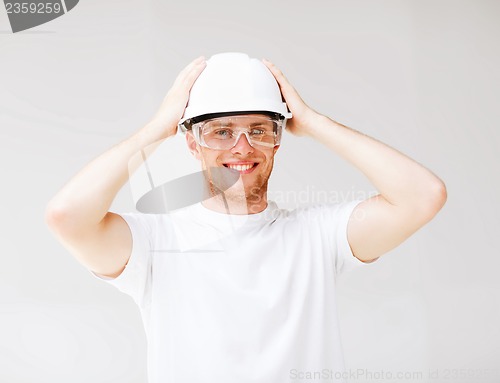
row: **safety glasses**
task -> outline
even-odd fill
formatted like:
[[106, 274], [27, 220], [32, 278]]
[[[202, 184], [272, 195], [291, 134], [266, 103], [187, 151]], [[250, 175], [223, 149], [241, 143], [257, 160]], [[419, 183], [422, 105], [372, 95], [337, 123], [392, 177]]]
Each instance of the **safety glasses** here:
[[247, 115], [237, 115], [210, 119], [199, 122], [192, 125], [192, 132], [198, 144], [205, 147], [217, 150], [228, 150], [234, 148], [243, 133], [252, 147], [272, 148], [279, 144], [284, 120], [274, 119], [265, 116]]

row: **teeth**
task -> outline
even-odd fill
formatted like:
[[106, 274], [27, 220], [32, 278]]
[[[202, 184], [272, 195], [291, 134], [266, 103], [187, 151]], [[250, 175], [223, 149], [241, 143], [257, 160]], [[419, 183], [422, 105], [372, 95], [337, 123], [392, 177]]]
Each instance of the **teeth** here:
[[253, 164], [243, 165], [238, 165], [228, 164], [227, 166], [232, 169], [234, 169], [240, 171], [245, 171], [253, 167], [254, 166]]

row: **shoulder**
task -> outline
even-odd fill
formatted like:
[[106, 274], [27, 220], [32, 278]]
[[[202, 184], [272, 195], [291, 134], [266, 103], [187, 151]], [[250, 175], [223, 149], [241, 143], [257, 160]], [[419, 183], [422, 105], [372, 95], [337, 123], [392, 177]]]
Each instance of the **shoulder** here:
[[332, 220], [339, 220], [346, 217], [344, 216], [349, 216], [357, 205], [363, 201], [361, 200], [356, 200], [352, 201], [349, 201], [332, 204], [319, 204], [297, 207], [292, 210], [279, 209], [280, 213], [279, 216], [283, 218], [293, 219], [307, 221], [315, 221], [325, 219]]
[[142, 226], [146, 231], [150, 232], [154, 231], [155, 227], [164, 221], [165, 214], [152, 214], [136, 212], [128, 212], [124, 213], [118, 213], [126, 222], [133, 225], [137, 225]]

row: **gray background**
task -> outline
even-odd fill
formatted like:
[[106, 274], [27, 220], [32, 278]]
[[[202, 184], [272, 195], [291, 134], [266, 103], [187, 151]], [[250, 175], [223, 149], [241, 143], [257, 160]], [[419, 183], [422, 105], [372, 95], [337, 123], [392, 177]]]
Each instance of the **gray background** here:
[[[432, 170], [447, 183], [448, 203], [433, 221], [370, 267], [344, 275], [338, 286], [340, 320], [347, 368], [397, 372], [437, 368], [444, 377], [448, 370], [496, 367], [500, 358], [500, 309], [499, 254], [495, 237], [500, 228], [497, 198], [500, 192], [496, 151], [499, 147], [498, 110], [500, 75], [500, 1], [246, 1], [109, 1], [85, 0], [63, 17], [29, 31], [12, 35], [5, 10], [0, 8], [0, 151], [1, 167], [0, 368], [0, 382], [143, 382], [146, 373], [145, 340], [139, 313], [130, 298], [91, 276], [52, 236], [42, 220], [46, 203], [85, 164], [144, 125], [156, 110], [178, 72], [194, 57], [228, 51], [240, 51], [276, 62], [311, 107], [343, 123], [391, 145]], [[272, 192], [294, 191], [280, 205], [293, 205], [293, 196], [307, 195], [306, 202], [311, 202], [317, 192], [336, 191], [344, 200], [369, 196], [375, 189], [358, 170], [315, 141], [286, 135], [277, 157], [271, 185]], [[133, 185], [124, 186], [111, 209], [121, 212], [134, 210]], [[168, 161], [161, 170], [168, 174]]]

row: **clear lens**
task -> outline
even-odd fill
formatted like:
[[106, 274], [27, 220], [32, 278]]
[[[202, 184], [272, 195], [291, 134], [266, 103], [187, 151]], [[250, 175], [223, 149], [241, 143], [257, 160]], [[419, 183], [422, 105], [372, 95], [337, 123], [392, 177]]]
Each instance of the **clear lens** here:
[[272, 119], [267, 117], [251, 116], [232, 116], [207, 120], [193, 125], [193, 131], [200, 144], [212, 149], [227, 150], [234, 147], [242, 134], [246, 135], [247, 139], [252, 146], [257, 146], [271, 148], [279, 144], [279, 140], [281, 132], [282, 121]]

